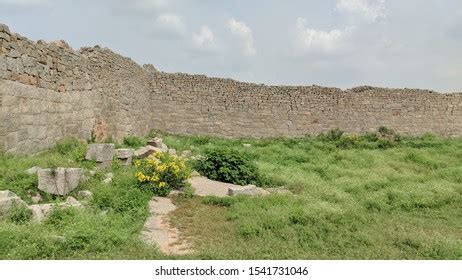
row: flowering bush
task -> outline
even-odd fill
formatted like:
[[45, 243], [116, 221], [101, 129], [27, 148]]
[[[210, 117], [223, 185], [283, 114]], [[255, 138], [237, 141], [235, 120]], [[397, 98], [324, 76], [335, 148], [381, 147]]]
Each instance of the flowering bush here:
[[135, 161], [134, 163], [137, 169], [135, 176], [140, 186], [151, 190], [155, 195], [166, 196], [174, 189], [180, 189], [186, 186], [186, 181], [191, 175], [191, 170], [186, 164], [184, 160], [176, 156], [165, 153], [158, 152], [145, 159]]

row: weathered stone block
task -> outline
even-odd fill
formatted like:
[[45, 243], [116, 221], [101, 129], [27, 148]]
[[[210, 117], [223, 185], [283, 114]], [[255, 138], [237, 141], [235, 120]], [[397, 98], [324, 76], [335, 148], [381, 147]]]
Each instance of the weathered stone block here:
[[259, 188], [254, 185], [249, 185], [240, 187], [242, 186], [230, 187], [228, 190], [228, 192], [229, 196], [246, 195], [252, 196], [267, 195], [269, 194], [269, 192], [261, 188]]
[[134, 157], [137, 158], [144, 158], [149, 156], [150, 155], [155, 153], [156, 152], [163, 152], [163, 150], [162, 149], [151, 146], [147, 146], [142, 148], [141, 148], [135, 151], [134, 153]]
[[155, 139], [150, 139], [147, 143], [147, 145], [158, 148], [162, 148], [163, 146], [163, 140], [160, 138], [153, 138]]
[[4, 191], [0, 191], [0, 214], [7, 212], [8, 210], [17, 205], [22, 205], [26, 206], [26, 203], [18, 196], [14, 193], [8, 190]]
[[52, 194], [61, 195], [65, 195], [75, 189], [83, 178], [83, 169], [79, 168], [59, 168], [55, 169], [40, 169], [38, 172], [38, 188], [43, 191]]
[[121, 161], [122, 165], [126, 166], [131, 165], [133, 156], [135, 151], [134, 149], [117, 149], [116, 152], [117, 158]]
[[109, 162], [112, 161], [113, 157], [115, 153], [115, 145], [113, 144], [90, 144], [85, 158], [87, 160], [93, 160], [99, 163]]

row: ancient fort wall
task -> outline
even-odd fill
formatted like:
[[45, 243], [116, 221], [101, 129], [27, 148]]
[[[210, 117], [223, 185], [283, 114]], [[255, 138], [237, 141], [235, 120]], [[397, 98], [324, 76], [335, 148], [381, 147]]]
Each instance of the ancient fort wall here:
[[73, 50], [63, 41], [48, 43], [41, 41], [35, 42], [13, 33], [4, 25], [0, 25], [0, 150], [12, 153], [24, 153], [35, 152], [50, 147], [58, 140], [66, 136], [73, 136], [83, 139], [94, 137], [101, 140], [109, 136], [120, 139], [127, 135], [142, 135], [153, 129], [176, 133], [211, 135], [230, 137], [263, 137], [286, 136], [292, 137], [318, 133], [337, 128], [350, 132], [372, 131], [383, 124], [402, 133], [415, 134], [429, 132], [445, 136], [462, 136], [462, 94], [443, 94], [422, 90], [390, 89], [362, 87], [344, 91], [339, 89], [314, 86], [307, 87], [269, 86], [238, 82], [230, 79], [210, 78], [201, 75], [171, 74], [156, 71], [153, 67], [142, 67], [131, 60], [100, 47], [84, 48], [78, 51]]

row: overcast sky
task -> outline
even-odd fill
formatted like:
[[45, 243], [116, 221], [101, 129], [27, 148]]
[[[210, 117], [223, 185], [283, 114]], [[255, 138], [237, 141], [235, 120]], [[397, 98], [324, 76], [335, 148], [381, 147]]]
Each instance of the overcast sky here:
[[344, 88], [363, 85], [433, 89], [444, 92], [462, 92], [462, 1], [458, 0], [257, 0], [99, 0], [0, 0], [0, 22], [7, 24], [11, 30], [35, 40], [42, 39], [49, 41], [63, 39], [76, 49], [85, 46], [101, 45], [109, 48], [142, 64], [151, 63], [161, 71], [201, 74], [269, 84], [308, 85], [314, 84]]

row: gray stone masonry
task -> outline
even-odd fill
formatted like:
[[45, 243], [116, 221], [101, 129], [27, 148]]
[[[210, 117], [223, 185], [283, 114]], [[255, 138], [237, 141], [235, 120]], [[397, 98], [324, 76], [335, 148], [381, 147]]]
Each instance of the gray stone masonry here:
[[54, 169], [40, 169], [38, 172], [38, 188], [43, 191], [52, 194], [64, 196], [76, 188], [80, 182], [83, 178], [83, 169], [79, 168], [58, 168]]
[[[98, 46], [74, 50], [62, 40], [48, 43], [42, 40], [36, 42], [14, 33], [5, 24], [0, 27], [0, 151], [15, 154], [26, 154], [35, 153], [51, 147], [59, 140], [69, 136], [84, 140], [93, 139], [101, 143], [110, 136], [118, 142], [131, 135], [139, 136], [146, 135], [151, 129], [179, 134], [230, 137], [300, 137], [310, 134], [318, 134], [337, 128], [349, 133], [372, 132], [382, 125], [391, 128], [399, 133], [412, 135], [430, 133], [445, 136], [462, 136], [462, 93], [438, 93], [431, 90], [382, 88], [363, 86], [345, 90], [337, 88], [316, 86], [272, 86], [241, 82], [229, 79], [157, 71], [151, 66], [142, 67], [130, 59]], [[150, 143], [167, 152], [168, 148], [157, 143]]]

